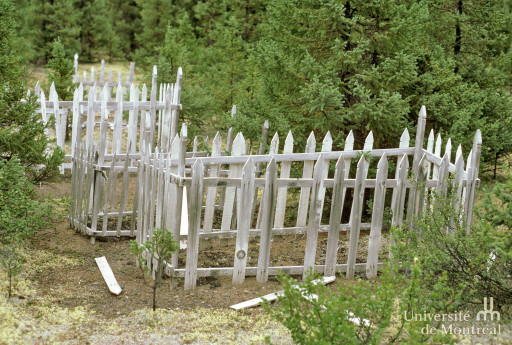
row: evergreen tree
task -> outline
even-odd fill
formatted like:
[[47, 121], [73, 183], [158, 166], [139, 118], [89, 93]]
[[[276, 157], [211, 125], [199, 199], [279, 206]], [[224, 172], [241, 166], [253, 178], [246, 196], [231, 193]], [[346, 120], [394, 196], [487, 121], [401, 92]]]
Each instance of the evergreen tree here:
[[[324, 134], [328, 129], [333, 133], [335, 145], [342, 148], [344, 136], [351, 130], [355, 131], [357, 140], [362, 141], [371, 129], [376, 135], [377, 145], [381, 147], [395, 146], [404, 127], [414, 127], [421, 104], [427, 105], [429, 126], [451, 137], [454, 142], [463, 142], [467, 154], [476, 128], [482, 129], [484, 138], [483, 157], [485, 161], [512, 151], [510, 127], [510, 102], [504, 94], [503, 62], [507, 59], [504, 48], [502, 7], [483, 1], [463, 2], [461, 11], [460, 1], [371, 1], [351, 0], [343, 2], [314, 0], [285, 2], [274, 0], [267, 5], [268, 21], [262, 28], [266, 28], [251, 59], [257, 67], [258, 82], [254, 87], [254, 93], [240, 105], [238, 118], [233, 121], [240, 130], [249, 125], [260, 125], [266, 117], [281, 134], [293, 128], [298, 142], [303, 145], [310, 130]], [[256, 116], [260, 120], [249, 122], [242, 119]]]
[[73, 85], [72, 78], [74, 73], [73, 62], [72, 60], [66, 57], [65, 50], [60, 38], [57, 38], [52, 45], [52, 51], [51, 58], [47, 64], [49, 84], [54, 83], [57, 94], [59, 95], [59, 99], [64, 100], [72, 100], [73, 96]]
[[104, 0], [95, 0], [93, 1], [82, 1], [79, 5], [83, 14], [81, 21], [81, 29], [80, 33], [81, 47], [82, 52], [81, 55], [82, 60], [90, 62], [96, 61], [108, 55], [110, 61], [112, 58], [120, 55], [120, 41], [114, 30], [111, 22], [112, 18], [109, 10]]
[[108, 3], [113, 28], [119, 40], [119, 48], [122, 54], [125, 58], [130, 59], [132, 54], [138, 47], [135, 38], [135, 34], [140, 31], [141, 25], [140, 8], [136, 0], [109, 0]]
[[66, 55], [71, 56], [81, 52], [80, 35], [81, 28], [80, 25], [81, 11], [74, 6], [74, 0], [52, 0], [48, 1], [40, 0], [31, 0], [31, 5], [29, 9], [30, 16], [34, 18], [31, 31], [31, 39], [35, 53], [34, 55], [39, 63], [44, 63], [50, 58], [51, 52], [51, 43], [59, 36], [66, 50]]
[[[48, 141], [44, 131], [44, 126], [39, 116], [35, 114], [35, 96], [26, 97], [26, 89], [23, 80], [24, 71], [20, 65], [20, 59], [17, 54], [14, 15], [14, 6], [10, 0], [0, 0], [0, 158], [8, 160], [17, 155], [22, 164], [30, 168], [32, 172], [36, 174], [35, 179], [45, 177], [57, 171], [58, 165], [62, 162], [64, 155], [57, 147], [52, 154], [47, 153]], [[35, 168], [42, 163], [47, 166], [37, 174]]]
[[136, 0], [140, 7], [141, 21], [141, 32], [134, 35], [139, 46], [135, 53], [134, 58], [136, 62], [144, 65], [148, 65], [148, 58], [150, 58], [158, 53], [158, 48], [164, 40], [168, 24], [173, 24], [175, 21], [175, 17], [177, 4], [174, 4], [169, 1], [161, 0]]

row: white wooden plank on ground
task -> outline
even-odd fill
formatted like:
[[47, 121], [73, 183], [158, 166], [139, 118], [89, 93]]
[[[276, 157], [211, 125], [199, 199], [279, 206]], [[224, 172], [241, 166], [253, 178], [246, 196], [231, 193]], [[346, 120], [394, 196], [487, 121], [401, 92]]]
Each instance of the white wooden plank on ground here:
[[105, 256], [101, 256], [103, 257], [95, 258], [95, 260], [105, 281], [109, 289], [112, 294], [119, 295], [122, 291], [122, 290], [117, 281], [113, 273], [113, 272], [108, 263]]
[[[273, 301], [284, 294], [283, 290], [277, 292], [265, 295], [261, 297], [256, 298], [246, 301], [230, 306], [230, 308], [237, 310], [248, 308], [256, 306], [265, 301]], [[312, 282], [316, 285], [317, 284], [328, 284], [334, 282], [335, 276], [329, 277], [324, 277], [321, 279], [315, 280]], [[299, 288], [298, 286], [294, 286], [295, 288]]]

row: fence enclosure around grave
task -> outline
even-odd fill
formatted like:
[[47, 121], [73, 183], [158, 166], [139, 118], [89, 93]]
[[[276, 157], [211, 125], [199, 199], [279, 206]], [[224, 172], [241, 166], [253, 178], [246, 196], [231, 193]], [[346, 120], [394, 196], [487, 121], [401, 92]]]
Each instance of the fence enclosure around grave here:
[[78, 54], [74, 54], [74, 68], [73, 83], [81, 84], [84, 86], [92, 86], [96, 85], [98, 87], [108, 86], [109, 87], [116, 87], [120, 85], [126, 88], [132, 87], [133, 80], [135, 69], [135, 63], [131, 61], [130, 66], [129, 75], [125, 77], [125, 82], [122, 81], [123, 77], [121, 72], [118, 72], [116, 81], [113, 80], [113, 75], [112, 68], [109, 69], [108, 76], [105, 80], [105, 60], [102, 58], [100, 68], [99, 74], [99, 78], [100, 79], [96, 80], [96, 72], [94, 67], [92, 66], [88, 77], [87, 71], [83, 71], [82, 77], [81, 79], [78, 70]]
[[[134, 213], [128, 209], [133, 208], [135, 184], [132, 174], [137, 172], [136, 166], [141, 154], [156, 144], [164, 150], [169, 147], [170, 135], [176, 132], [180, 104], [182, 72], [180, 68], [175, 84], [162, 86], [165, 102], [158, 102], [156, 96], [156, 69], [154, 69], [150, 100], [147, 102], [147, 90], [144, 84], [141, 95], [138, 88], [132, 85], [129, 94], [129, 101], [125, 101], [122, 85], [117, 88], [116, 101], [109, 101], [109, 90], [106, 84], [98, 97], [95, 85], [90, 89], [88, 101], [80, 101], [80, 87], [75, 91], [74, 102], [59, 102], [54, 93], [54, 101], [50, 102], [54, 115], [56, 110], [71, 106], [73, 111], [72, 137], [71, 142], [75, 144], [71, 151], [72, 163], [72, 189], [70, 213], [69, 217], [71, 226], [92, 237], [101, 236], [131, 236], [134, 232], [130, 216]], [[43, 114], [48, 110], [42, 93], [41, 110]], [[55, 122], [61, 121], [60, 110]], [[112, 223], [117, 220], [117, 225], [112, 230]], [[57, 134], [63, 128], [56, 127]], [[122, 176], [122, 182], [117, 180]]]
[[[168, 275], [185, 278], [185, 289], [195, 288], [198, 277], [219, 276], [232, 276], [233, 283], [242, 283], [246, 276], [256, 276], [257, 281], [263, 282], [282, 271], [289, 274], [305, 274], [310, 270], [330, 276], [343, 271], [350, 279], [358, 271], [366, 271], [368, 278], [376, 277], [379, 266], [379, 250], [382, 237], [383, 217], [385, 208], [390, 206], [392, 214], [390, 226], [398, 226], [423, 211], [426, 194], [446, 191], [451, 182], [459, 199], [457, 207], [465, 211], [468, 228], [471, 223], [475, 189], [477, 184], [481, 145], [481, 133], [477, 131], [472, 149], [467, 160], [466, 169], [460, 146], [457, 151], [454, 164], [450, 162], [452, 141], [447, 142], [444, 155], [440, 156], [441, 146], [440, 136], [434, 151], [434, 132], [430, 133], [427, 143], [427, 150], [423, 148], [426, 114], [426, 108], [421, 108], [414, 147], [410, 147], [407, 128], [403, 133], [399, 148], [373, 149], [373, 133], [368, 134], [362, 151], [354, 149], [352, 132], [346, 138], [344, 151], [332, 151], [332, 140], [329, 132], [324, 139], [321, 152], [316, 152], [314, 134], [310, 135], [305, 153], [293, 153], [293, 139], [290, 132], [285, 143], [283, 153], [279, 154], [279, 136], [274, 136], [267, 154], [246, 155], [244, 138], [240, 132], [235, 138], [230, 156], [220, 156], [221, 139], [218, 135], [214, 139], [210, 157], [186, 157], [186, 126], [174, 139], [168, 152], [145, 152], [139, 164], [137, 198], [133, 213], [137, 218], [136, 237], [140, 243], [151, 237], [154, 228], [167, 227], [179, 240], [187, 240], [185, 263], [181, 265], [178, 252], [167, 265]], [[269, 266], [273, 235], [306, 234], [303, 264], [291, 266]], [[198, 267], [199, 241], [214, 238], [236, 238], [236, 244], [233, 253], [233, 267]], [[292, 189], [300, 190], [295, 226], [284, 226], [284, 215], [294, 211], [286, 208]], [[356, 262], [361, 229], [370, 229], [366, 262]], [[257, 266], [247, 267], [249, 239], [260, 237]], [[188, 190], [188, 228], [185, 236], [180, 233], [183, 195], [185, 186]], [[340, 232], [348, 234], [348, 258], [346, 263], [337, 263]], [[317, 258], [318, 236], [322, 231], [328, 234], [325, 258], [321, 263]], [[326, 191], [332, 196], [328, 224], [321, 224]], [[362, 222], [365, 194], [372, 202], [371, 221]], [[302, 164], [302, 177], [290, 178], [291, 164]], [[378, 157], [375, 176], [368, 177], [371, 164], [369, 157]], [[398, 162], [394, 178], [388, 177], [390, 160]], [[349, 212], [349, 221], [343, 224], [343, 212]], [[335, 165], [334, 176], [329, 176], [329, 165]], [[354, 176], [350, 176], [351, 164], [357, 164]], [[257, 167], [265, 171], [264, 178], [257, 175]], [[148, 257], [148, 263], [155, 265], [155, 261]], [[451, 172], [453, 180], [446, 179]], [[214, 227], [214, 217], [218, 225]]]
[[[95, 83], [89, 88], [86, 98], [83, 82], [75, 89], [72, 101], [61, 101], [52, 83], [48, 99], [37, 83], [35, 90], [37, 97], [38, 108], [36, 112], [41, 114], [42, 120], [45, 124], [53, 117], [55, 126], [46, 130], [47, 136], [51, 139], [55, 139], [56, 143], [66, 154], [61, 170], [71, 168], [70, 162], [75, 153], [75, 149], [81, 142], [84, 134], [87, 150], [91, 151], [96, 140], [98, 148], [102, 146], [106, 154], [126, 152], [132, 154], [139, 153], [147, 120], [149, 124], [150, 136], [148, 140], [156, 140], [156, 144], [162, 148], [168, 145], [170, 135], [175, 132], [178, 125], [178, 113], [181, 108], [180, 104], [182, 71], [178, 70], [176, 84], [161, 84], [157, 86], [157, 71], [155, 66], [153, 70], [151, 89], [148, 96], [148, 90], [145, 84], [140, 88], [131, 83], [127, 89], [119, 83], [115, 90], [115, 98], [111, 99], [111, 85], [103, 83], [102, 88]], [[71, 137], [66, 145], [66, 133], [69, 116], [72, 116], [71, 127]], [[123, 119], [124, 112], [128, 112], [128, 119]]]

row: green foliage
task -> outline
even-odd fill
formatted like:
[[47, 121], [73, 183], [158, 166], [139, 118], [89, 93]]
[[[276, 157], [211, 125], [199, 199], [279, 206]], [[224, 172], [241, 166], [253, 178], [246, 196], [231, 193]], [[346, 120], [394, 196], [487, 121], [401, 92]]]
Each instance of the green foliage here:
[[15, 243], [6, 244], [0, 243], [0, 264], [4, 269], [6, 273], [7, 277], [9, 281], [8, 290], [8, 298], [11, 298], [12, 294], [12, 291], [15, 286], [15, 282], [16, 276], [21, 273], [22, 265], [24, 259], [22, 255], [20, 255], [20, 249], [18, 248], [19, 244]]
[[304, 282], [299, 285], [295, 280], [283, 275], [278, 278], [282, 285], [284, 294], [278, 298], [275, 306], [264, 304], [264, 309], [289, 329], [293, 340], [299, 344], [387, 344], [391, 343], [416, 344], [428, 341], [447, 344], [453, 342], [449, 335], [441, 334], [422, 334], [421, 329], [426, 326], [427, 322], [410, 321], [411, 313], [419, 310], [434, 313], [450, 311], [449, 302], [434, 302], [428, 297], [429, 292], [433, 296], [446, 295], [441, 284], [431, 291], [426, 292], [421, 284], [422, 268], [419, 263], [414, 263], [410, 277], [403, 276], [395, 269], [387, 266], [377, 281], [366, 281], [359, 279], [355, 281], [340, 283], [334, 292], [327, 287], [313, 284], [313, 276], [308, 276]]
[[11, 297], [16, 277], [21, 271], [24, 259], [22, 253], [23, 242], [41, 228], [51, 225], [54, 218], [53, 206], [51, 203], [34, 200], [35, 196], [34, 187], [25, 175], [25, 168], [20, 164], [18, 159], [14, 157], [10, 160], [0, 160], [0, 264], [4, 269], [9, 280], [8, 291], [9, 298]]
[[[165, 265], [171, 258], [173, 253], [179, 249], [179, 244], [174, 240], [172, 235], [166, 228], [160, 229], [155, 228], [151, 238], [139, 245], [136, 240], [132, 240], [130, 247], [131, 252], [135, 255], [138, 263], [143, 273], [144, 280], [146, 284], [153, 289], [153, 310], [156, 310], [156, 296], [157, 288], [161, 286]], [[157, 265], [154, 271], [146, 263], [150, 260], [146, 260], [146, 258], [151, 258], [156, 259]], [[154, 272], [154, 281], [151, 283], [146, 280], [146, 275], [150, 275]]]
[[488, 234], [490, 235], [492, 243], [495, 247], [499, 254], [505, 256], [508, 260], [512, 260], [512, 174], [509, 169], [504, 183], [497, 182], [492, 190], [484, 189], [485, 197], [482, 205], [479, 210], [479, 215], [481, 219], [481, 226], [487, 226], [489, 229]]
[[[49, 142], [44, 132], [45, 126], [40, 120], [40, 116], [35, 114], [35, 103], [36, 99], [33, 95], [27, 97], [25, 85], [23, 81], [24, 71], [20, 65], [20, 59], [16, 50], [16, 39], [13, 6], [9, 0], [0, 0], [0, 7], [0, 130], [0, 158], [9, 159], [18, 156], [22, 164], [27, 167], [35, 180], [50, 177], [57, 169], [64, 157], [64, 153], [58, 148], [52, 153], [47, 152]], [[42, 170], [36, 170], [40, 164], [47, 166]]]
[[472, 226], [470, 231], [466, 232], [465, 214], [454, 206], [459, 202], [453, 192], [449, 192], [446, 196], [436, 195], [434, 199], [428, 198], [423, 214], [419, 218], [414, 220], [412, 227], [394, 229], [393, 234], [396, 244], [394, 251], [397, 260], [408, 266], [416, 257], [422, 262], [425, 272], [423, 283], [426, 289], [431, 289], [437, 285], [441, 276], [446, 276], [454, 297], [454, 302], [461, 304], [472, 303], [488, 296], [492, 296], [498, 305], [506, 304], [512, 302], [512, 261], [505, 255], [496, 252], [496, 247], [492, 237], [496, 230], [481, 224]]
[[56, 91], [60, 100], [72, 100], [73, 94], [73, 86], [72, 77], [74, 73], [73, 64], [72, 60], [67, 57], [65, 53], [64, 47], [59, 37], [53, 42], [52, 47], [51, 59], [49, 60], [47, 65], [48, 69], [48, 79], [50, 84], [54, 83]]
[[141, 20], [139, 7], [136, 0], [109, 0], [107, 4], [111, 18], [111, 23], [115, 32], [115, 34], [118, 39], [120, 52], [126, 59], [132, 59], [131, 55], [135, 50], [137, 46], [135, 39], [135, 34], [141, 30], [140, 24]]
[[82, 12], [81, 21], [80, 41], [81, 43], [81, 60], [89, 62], [97, 61], [103, 57], [108, 56], [110, 60], [114, 57], [121, 55], [120, 47], [121, 43], [113, 27], [112, 16], [105, 0], [96, 0], [79, 1], [81, 14]]
[[51, 54], [51, 43], [60, 36], [60, 38], [66, 50], [66, 55], [70, 56], [81, 52], [80, 34], [81, 30], [80, 21], [82, 14], [75, 6], [75, 0], [57, 0], [51, 1], [35, 0], [31, 0], [29, 8], [23, 9], [26, 13], [25, 15], [31, 17], [30, 26], [29, 37], [24, 37], [32, 42], [33, 52], [32, 61], [43, 63], [49, 59]]
[[41, 228], [50, 225], [53, 218], [53, 208], [51, 204], [46, 202], [34, 200], [35, 196], [34, 187], [25, 175], [25, 170], [16, 157], [9, 160], [0, 160], [0, 242], [6, 243], [21, 242]]

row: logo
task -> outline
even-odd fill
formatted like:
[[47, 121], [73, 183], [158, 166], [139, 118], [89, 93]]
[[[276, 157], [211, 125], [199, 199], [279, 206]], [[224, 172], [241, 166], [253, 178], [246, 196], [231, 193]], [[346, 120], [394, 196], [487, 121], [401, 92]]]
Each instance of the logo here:
[[487, 297], [484, 297], [484, 309], [478, 312], [476, 318], [477, 322], [481, 320], [481, 316], [483, 315], [483, 320], [487, 322], [487, 315], [490, 315], [490, 320], [494, 322], [494, 317], [496, 314], [497, 320], [498, 321], [500, 321], [500, 313], [497, 311], [493, 311], [493, 297], [490, 297], [489, 307], [488, 309], [487, 301]]

